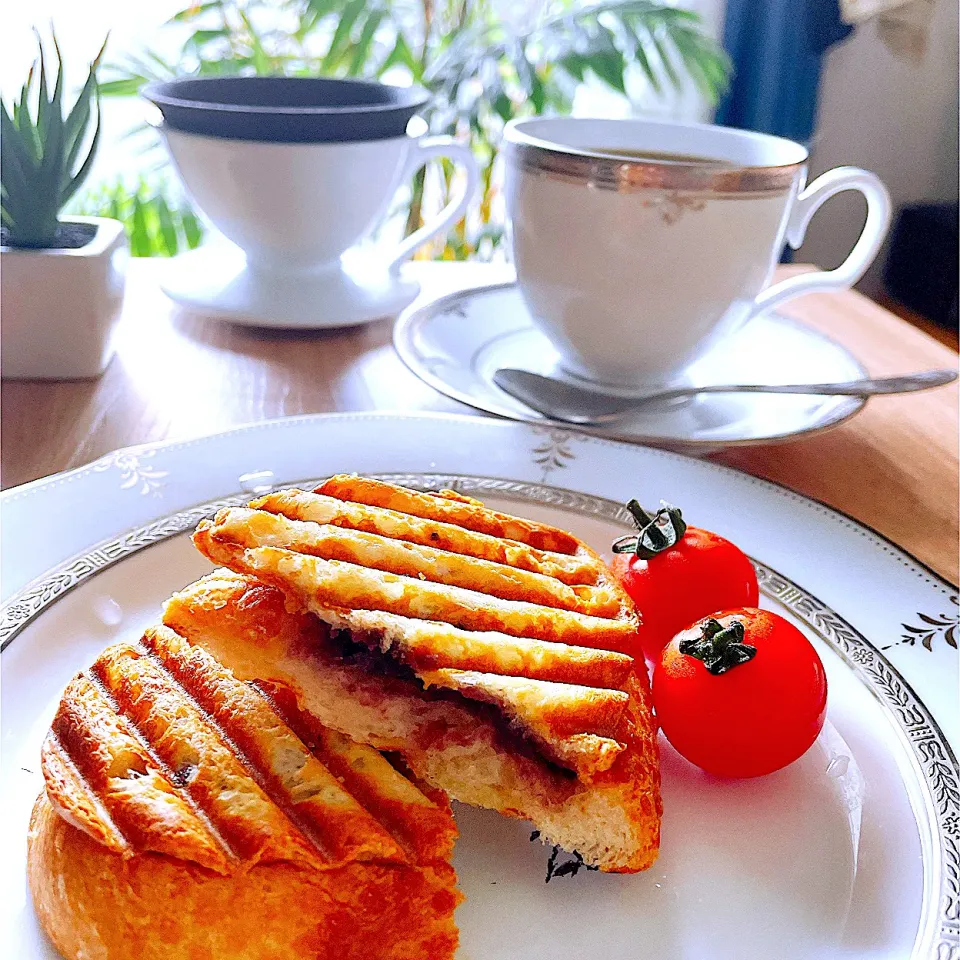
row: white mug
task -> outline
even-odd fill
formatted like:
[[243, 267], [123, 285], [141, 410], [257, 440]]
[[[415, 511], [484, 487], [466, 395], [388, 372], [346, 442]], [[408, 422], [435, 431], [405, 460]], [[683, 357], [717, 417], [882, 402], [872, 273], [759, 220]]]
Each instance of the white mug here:
[[[506, 202], [519, 287], [533, 319], [559, 352], [563, 366], [572, 374], [613, 387], [646, 388], [673, 382], [720, 337], [733, 332], [756, 314], [805, 293], [849, 288], [861, 277], [881, 247], [892, 210], [888, 193], [875, 174], [851, 167], [832, 169], [806, 186], [808, 152], [801, 145], [781, 138], [711, 125], [561, 117], [511, 121], [505, 130]], [[815, 212], [831, 195], [856, 189], [866, 196], [868, 211], [863, 231], [845, 262], [833, 270], [796, 276], [768, 286], [785, 242], [797, 249]]]
[[275, 275], [337, 269], [342, 255], [370, 235], [385, 217], [396, 191], [430, 158], [447, 157], [458, 163], [466, 173], [457, 192], [435, 218], [384, 254], [385, 267], [393, 271], [421, 245], [460, 218], [479, 184], [478, 168], [469, 148], [448, 137], [398, 137], [350, 142], [300, 143], [259, 142], [188, 133], [164, 125], [162, 130], [170, 154], [189, 194], [209, 220], [243, 251], [251, 269]]

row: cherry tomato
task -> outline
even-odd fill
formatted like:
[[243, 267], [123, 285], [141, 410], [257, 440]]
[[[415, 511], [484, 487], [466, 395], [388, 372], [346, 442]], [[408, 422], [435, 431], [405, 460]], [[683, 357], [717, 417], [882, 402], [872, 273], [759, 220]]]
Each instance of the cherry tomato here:
[[[700, 618], [718, 610], [742, 606], [757, 606], [759, 593], [756, 574], [747, 556], [732, 543], [717, 534], [684, 524], [678, 509], [666, 506], [654, 517], [643, 515], [651, 522], [673, 510], [682, 529], [672, 545], [651, 544], [647, 538], [641, 546], [641, 556], [634, 552], [615, 553], [610, 567], [637, 606], [642, 621], [638, 633], [638, 640], [647, 658], [656, 662], [664, 646], [674, 635]], [[666, 526], [670, 535], [676, 532], [674, 518], [668, 516]], [[642, 522], [635, 512], [635, 500], [628, 505], [640, 526]]]
[[682, 756], [710, 773], [726, 777], [751, 777], [772, 773], [799, 758], [813, 744], [823, 726], [826, 712], [827, 684], [822, 662], [810, 642], [790, 622], [771, 612], [751, 607], [716, 613], [677, 635], [665, 648], [653, 676], [653, 703], [664, 735]]

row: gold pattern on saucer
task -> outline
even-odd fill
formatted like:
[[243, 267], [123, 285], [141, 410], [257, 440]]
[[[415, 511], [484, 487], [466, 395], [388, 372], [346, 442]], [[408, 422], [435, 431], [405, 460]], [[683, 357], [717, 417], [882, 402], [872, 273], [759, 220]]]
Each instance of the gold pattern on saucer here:
[[705, 194], [711, 199], [742, 199], [745, 194], [766, 194], [787, 192], [799, 180], [804, 166], [803, 162], [779, 166], [733, 166], [708, 163], [645, 160], [605, 154], [601, 152], [576, 152], [553, 145], [511, 142], [505, 144], [506, 160], [520, 170], [540, 175], [549, 179], [624, 193], [648, 190]]

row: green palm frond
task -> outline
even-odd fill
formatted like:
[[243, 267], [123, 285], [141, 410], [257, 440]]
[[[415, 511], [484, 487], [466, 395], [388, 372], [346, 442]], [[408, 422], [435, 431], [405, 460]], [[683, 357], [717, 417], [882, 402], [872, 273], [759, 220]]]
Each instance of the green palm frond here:
[[140, 257], [171, 256], [198, 246], [203, 238], [204, 230], [202, 224], [186, 202], [161, 180], [142, 178], [132, 188], [122, 178], [87, 191], [77, 197], [71, 205], [71, 211], [81, 215], [114, 218], [123, 223], [130, 242], [131, 255]]
[[[190, 28], [178, 57], [170, 62], [148, 50], [109, 66], [101, 88], [104, 94], [132, 94], [147, 82], [187, 74], [209, 75], [258, 74], [356, 76], [374, 79], [398, 75], [428, 88], [434, 96], [423, 114], [433, 131], [468, 138], [482, 168], [483, 196], [438, 255], [445, 258], [489, 255], [502, 241], [503, 231], [494, 201], [499, 185], [493, 173], [503, 124], [514, 117], [569, 111], [576, 87], [592, 76], [621, 95], [626, 95], [631, 74], [644, 77], [654, 97], [692, 84], [710, 104], [717, 101], [726, 89], [731, 68], [726, 54], [705, 30], [699, 15], [656, 0], [605, 0], [585, 4], [579, 0], [546, 0], [542, 14], [525, 27], [513, 27], [496, 14], [489, 0], [204, 0], [188, 5], [171, 19], [178, 29]], [[430, 180], [421, 171], [414, 177], [406, 222], [408, 234], [420, 224]], [[451, 186], [451, 172], [438, 167], [438, 182]]]

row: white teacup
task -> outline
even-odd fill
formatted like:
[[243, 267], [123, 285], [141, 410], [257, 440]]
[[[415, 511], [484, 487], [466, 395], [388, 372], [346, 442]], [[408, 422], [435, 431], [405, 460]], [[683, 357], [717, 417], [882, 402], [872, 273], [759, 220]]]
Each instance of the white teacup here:
[[[217, 243], [177, 258], [163, 287], [177, 302], [241, 322], [301, 328], [353, 325], [395, 313], [414, 299], [418, 284], [399, 276], [397, 267], [421, 245], [461, 217], [480, 179], [470, 148], [447, 137], [427, 138], [411, 134], [410, 121], [429, 99], [425, 91], [363, 81], [311, 77], [190, 77], [149, 85], [143, 93], [163, 114], [162, 132], [178, 173], [201, 211], [243, 254]], [[394, 193], [433, 157], [448, 157], [465, 170], [457, 193], [431, 221], [391, 249], [366, 244], [362, 256], [357, 249], [387, 216]]]
[[443, 156], [462, 164], [466, 174], [461, 191], [436, 217], [382, 256], [382, 265], [390, 270], [411, 256], [419, 246], [460, 218], [478, 183], [477, 168], [469, 148], [448, 137], [417, 137], [406, 135], [389, 139], [322, 143], [273, 143], [230, 139], [184, 132], [164, 126], [162, 134], [183, 182], [200, 209], [225, 236], [242, 249], [251, 268], [268, 272], [296, 273], [337, 267], [343, 254], [369, 236], [383, 220], [396, 193], [431, 158]]
[[[564, 367], [572, 374], [618, 388], [654, 387], [673, 381], [720, 337], [729, 334], [758, 313], [805, 293], [849, 288], [862, 276], [882, 244], [892, 212], [888, 193], [876, 175], [850, 166], [831, 170], [806, 187], [808, 151], [799, 144], [777, 137], [710, 125], [566, 117], [512, 121], [505, 130], [506, 199], [519, 287], [534, 321], [558, 350]], [[785, 241], [799, 248], [810, 219], [823, 202], [838, 192], [853, 189], [863, 193], [869, 206], [865, 226], [849, 257], [836, 270], [802, 275], [768, 286]]]
[[253, 269], [286, 273], [318, 270], [337, 265], [345, 252], [366, 238], [382, 222], [398, 189], [432, 157], [447, 157], [462, 164], [467, 175], [459, 194], [435, 218], [383, 255], [383, 266], [390, 270], [411, 256], [418, 247], [456, 221], [462, 214], [477, 185], [476, 164], [468, 148], [448, 137], [403, 137], [342, 143], [263, 143], [206, 136], [163, 127], [163, 134], [180, 176], [199, 207], [223, 235], [242, 249]]

